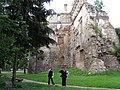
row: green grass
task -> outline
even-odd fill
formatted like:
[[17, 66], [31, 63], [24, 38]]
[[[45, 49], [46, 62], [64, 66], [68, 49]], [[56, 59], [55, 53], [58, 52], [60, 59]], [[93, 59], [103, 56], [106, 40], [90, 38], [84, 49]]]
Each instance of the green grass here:
[[92, 89], [87, 89], [73, 88], [66, 87], [56, 86], [48, 85], [44, 85], [33, 83], [27, 83], [23, 82], [21, 83], [17, 83], [17, 87], [15, 88], [16, 87], [12, 88], [13, 87], [9, 88], [0, 87], [0, 90], [90, 90]]
[[[70, 85], [85, 86], [96, 87], [111, 88], [120, 88], [120, 71], [108, 71], [101, 73], [91, 74], [89, 75], [85, 72], [80, 71], [82, 70], [72, 68], [68, 68], [70, 69], [66, 69], [68, 70], [70, 74], [67, 79], [67, 84]], [[42, 72], [38, 74], [29, 74], [17, 73], [17, 77], [25, 78], [28, 79], [32, 80], [46, 82], [47, 84], [47, 70], [46, 72]], [[61, 80], [59, 70], [54, 70], [54, 79], [55, 83], [60, 84], [61, 84]]]

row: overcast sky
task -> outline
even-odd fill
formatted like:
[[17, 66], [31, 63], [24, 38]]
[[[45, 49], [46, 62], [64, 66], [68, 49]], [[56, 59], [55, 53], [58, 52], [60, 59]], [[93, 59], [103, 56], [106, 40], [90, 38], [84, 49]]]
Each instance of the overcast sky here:
[[[102, 9], [107, 12], [109, 17], [109, 20], [114, 27], [117, 28], [115, 27], [120, 27], [120, 10], [119, 12], [120, 6], [120, 0], [103, 0], [103, 3], [105, 7]], [[47, 9], [54, 9], [55, 11], [55, 12], [59, 13], [64, 12], [64, 4], [67, 4], [68, 6], [68, 10], [66, 11], [70, 12], [72, 5], [72, 4], [74, 0], [58, 0], [60, 1], [56, 0], [54, 0], [49, 4], [45, 5]], [[93, 5], [94, 5], [94, 1], [96, 0], [86, 0]]]

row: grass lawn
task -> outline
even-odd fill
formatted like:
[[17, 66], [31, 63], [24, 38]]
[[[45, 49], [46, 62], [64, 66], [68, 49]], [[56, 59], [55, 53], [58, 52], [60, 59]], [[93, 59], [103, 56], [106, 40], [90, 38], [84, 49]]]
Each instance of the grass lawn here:
[[[67, 79], [67, 84], [71, 85], [84, 86], [91, 86], [96, 87], [111, 88], [120, 88], [120, 71], [109, 71], [102, 73], [88, 75], [86, 72], [82, 72], [81, 70], [72, 68], [67, 69], [69, 72], [70, 73]], [[29, 74], [17, 73], [17, 77], [24, 78], [37, 81], [46, 82], [47, 82], [47, 70], [46, 72], [42, 72], [38, 74]], [[59, 70], [54, 70], [54, 79], [55, 83], [60, 84], [61, 84], [61, 80]], [[7, 73], [5, 74], [9, 74], [11, 73]]]
[[89, 90], [91, 89], [87, 89], [73, 88], [64, 87], [56, 86], [46, 85], [42, 85], [34, 83], [27, 83], [21, 82], [23, 83], [17, 83], [17, 86], [19, 87], [13, 88], [4, 88], [0, 87], [0, 90]]

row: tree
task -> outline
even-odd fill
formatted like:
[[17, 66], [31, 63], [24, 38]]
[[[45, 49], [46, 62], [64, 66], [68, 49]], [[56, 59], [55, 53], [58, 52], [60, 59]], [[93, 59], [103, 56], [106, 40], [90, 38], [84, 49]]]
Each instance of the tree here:
[[[34, 54], [35, 52], [36, 58], [38, 55], [38, 49], [43, 46], [49, 47], [49, 44], [52, 44], [57, 43], [54, 40], [49, 37], [49, 35], [54, 33], [54, 31], [47, 26], [48, 24], [47, 19], [46, 21], [47, 14], [48, 16], [50, 11], [49, 11], [44, 8], [44, 2], [49, 2], [52, 0], [6, 0], [6, 2], [5, 2], [1, 0], [0, 2], [1, 6], [2, 6], [0, 10], [1, 12], [0, 14], [6, 16], [8, 16], [4, 19], [8, 19], [8, 24], [4, 23], [2, 23], [8, 25], [4, 28], [6, 29], [0, 29], [4, 32], [5, 37], [3, 38], [13, 38], [10, 40], [14, 40], [8, 45], [8, 49], [9, 53], [11, 53], [13, 61], [13, 68], [12, 83], [14, 87], [16, 84], [16, 75], [17, 63], [21, 58], [25, 56], [26, 52], [35, 50]], [[3, 48], [2, 49], [4, 52]], [[36, 59], [37, 62], [37, 58]], [[4, 55], [5, 57], [5, 54]]]
[[20, 54], [19, 53], [23, 50], [24, 50], [26, 44], [25, 41], [27, 38], [24, 34], [24, 30], [26, 29], [21, 28], [16, 21], [9, 19], [10, 18], [6, 15], [1, 15], [0, 19], [1, 25], [0, 23], [1, 29], [0, 28], [1, 34], [0, 33], [1, 38], [1, 41], [0, 48], [2, 52], [2, 58], [0, 59], [4, 60], [5, 63], [6, 60], [10, 60], [11, 59], [13, 63], [12, 66], [13, 64], [13, 75], [12, 79], [15, 79], [11, 81], [13, 82], [13, 86], [15, 86], [15, 82], [16, 72], [15, 74], [17, 66], [16, 67], [17, 63], [16, 63], [18, 58], [20, 58]]

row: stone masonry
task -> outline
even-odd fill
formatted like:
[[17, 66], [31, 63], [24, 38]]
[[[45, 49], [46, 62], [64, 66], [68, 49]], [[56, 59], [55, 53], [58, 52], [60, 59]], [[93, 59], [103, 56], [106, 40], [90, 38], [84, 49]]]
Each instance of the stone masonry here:
[[[109, 21], [109, 18], [106, 12], [104, 11], [97, 12], [95, 8], [95, 7], [88, 3], [87, 2], [86, 0], [75, 0], [73, 4], [73, 5], [72, 9], [70, 13], [67, 13], [67, 8], [66, 10], [67, 5], [66, 4], [64, 5], [65, 11], [64, 13], [58, 13], [54, 15], [49, 16], [48, 19], [49, 23], [49, 27], [53, 29], [55, 31], [55, 35], [51, 37], [57, 41], [57, 45], [49, 45], [52, 47], [49, 49], [44, 47], [40, 48], [44, 51], [45, 57], [46, 58], [42, 61], [40, 61], [40, 65], [38, 65], [39, 70], [44, 70], [49, 68], [50, 67], [56, 68], [65, 67], [74, 67], [78, 68], [92, 72], [103, 71], [107, 69], [115, 69], [119, 68], [119, 64], [115, 57], [111, 54], [112, 44], [114, 43], [118, 43], [118, 38], [114, 29], [114, 28]], [[97, 30], [98, 28], [98, 32]]]

